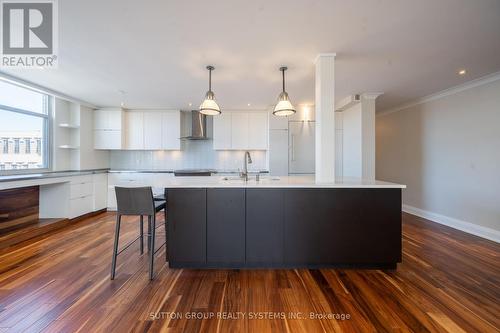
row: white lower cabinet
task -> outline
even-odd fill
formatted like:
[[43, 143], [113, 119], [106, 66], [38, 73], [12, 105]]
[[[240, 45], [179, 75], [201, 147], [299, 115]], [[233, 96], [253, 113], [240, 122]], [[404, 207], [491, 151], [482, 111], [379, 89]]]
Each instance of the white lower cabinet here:
[[69, 186], [69, 209], [68, 218], [74, 218], [96, 211], [103, 209], [107, 207], [107, 173], [96, 174], [72, 177]]
[[88, 196], [77, 197], [79, 198], [70, 199], [69, 219], [70, 218], [75, 218], [89, 213], [93, 211], [93, 196], [91, 195], [86, 195]]
[[93, 193], [94, 197], [93, 204], [93, 211], [96, 211], [104, 209], [107, 207], [107, 197], [108, 183], [107, 179], [108, 177], [107, 172], [103, 174], [93, 174]]
[[108, 173], [107, 200], [107, 210], [117, 210], [115, 187], [132, 187], [151, 186], [154, 195], [160, 194], [164, 192], [165, 187], [168, 187], [170, 180], [174, 177], [174, 173], [159, 173], [149, 172], [145, 173], [137, 172], [126, 172], [118, 173]]

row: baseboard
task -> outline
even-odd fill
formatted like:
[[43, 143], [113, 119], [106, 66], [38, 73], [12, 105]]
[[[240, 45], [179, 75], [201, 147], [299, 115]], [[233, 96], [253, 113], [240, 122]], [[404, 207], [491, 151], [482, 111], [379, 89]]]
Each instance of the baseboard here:
[[407, 213], [421, 217], [431, 221], [457, 229], [495, 242], [500, 243], [500, 231], [495, 230], [487, 227], [481, 226], [468, 222], [460, 220], [439, 214], [432, 212], [424, 210], [411, 206], [403, 204], [402, 210]]

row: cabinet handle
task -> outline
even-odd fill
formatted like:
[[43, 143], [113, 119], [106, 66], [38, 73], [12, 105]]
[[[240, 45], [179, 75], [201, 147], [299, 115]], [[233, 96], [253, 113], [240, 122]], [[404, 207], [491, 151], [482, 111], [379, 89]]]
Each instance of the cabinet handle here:
[[295, 136], [293, 133], [291, 136], [291, 160], [294, 161], [295, 161]]

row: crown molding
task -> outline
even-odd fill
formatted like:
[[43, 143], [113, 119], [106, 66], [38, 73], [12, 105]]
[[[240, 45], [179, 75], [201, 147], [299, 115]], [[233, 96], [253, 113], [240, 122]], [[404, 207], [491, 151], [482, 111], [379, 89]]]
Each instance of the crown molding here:
[[375, 99], [381, 95], [383, 95], [383, 92], [366, 92], [361, 94], [361, 97], [365, 99]]
[[318, 59], [321, 57], [331, 57], [335, 58], [336, 57], [336, 53], [320, 53], [315, 57], [314, 61], [314, 64], [316, 64]]
[[382, 111], [377, 114], [377, 117], [386, 115], [401, 111], [417, 105], [432, 101], [464, 91], [486, 84], [500, 80], [500, 72], [496, 72], [464, 83], [426, 96], [401, 105], [399, 106]]

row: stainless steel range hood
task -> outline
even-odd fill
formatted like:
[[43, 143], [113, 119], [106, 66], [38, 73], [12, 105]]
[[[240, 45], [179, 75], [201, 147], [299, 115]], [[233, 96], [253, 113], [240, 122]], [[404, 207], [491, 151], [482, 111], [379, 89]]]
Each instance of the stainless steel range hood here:
[[183, 127], [183, 132], [181, 138], [183, 140], [208, 140], [207, 134], [206, 123], [206, 116], [202, 114], [196, 110], [191, 111], [182, 111], [183, 116], [183, 120], [185, 120]]

